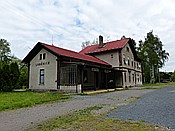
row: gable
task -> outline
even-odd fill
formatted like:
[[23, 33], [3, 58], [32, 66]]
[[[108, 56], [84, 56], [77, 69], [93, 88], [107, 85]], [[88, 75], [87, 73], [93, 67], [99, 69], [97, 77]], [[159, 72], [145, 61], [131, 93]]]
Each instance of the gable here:
[[45, 65], [49, 65], [49, 64], [54, 62], [55, 64], [57, 57], [51, 53], [47, 50], [43, 48], [34, 56], [36, 57], [33, 57], [33, 58], [30, 62], [31, 65], [32, 63], [36, 65], [35, 66]]
[[133, 60], [134, 60], [134, 53], [132, 49], [131, 48], [129, 43], [127, 43], [123, 48], [121, 51], [122, 54], [125, 58], [127, 62], [128, 59]]
[[22, 61], [22, 63], [29, 63], [42, 49], [44, 49], [50, 52], [55, 55], [59, 55], [55, 53], [54, 52], [49, 50], [49, 49], [44, 47], [39, 41], [34, 47], [27, 55]]

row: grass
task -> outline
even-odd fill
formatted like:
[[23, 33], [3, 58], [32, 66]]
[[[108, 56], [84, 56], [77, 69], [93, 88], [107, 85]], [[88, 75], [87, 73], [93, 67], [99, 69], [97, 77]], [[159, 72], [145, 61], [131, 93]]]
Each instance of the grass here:
[[143, 84], [144, 87], [141, 89], [159, 89], [169, 86], [175, 86], [175, 82], [171, 82], [167, 83], [162, 83], [148, 84]]
[[99, 115], [97, 116], [92, 114], [92, 111], [101, 109], [103, 107], [94, 106], [96, 107], [91, 107], [84, 110], [77, 111], [71, 114], [51, 119], [39, 125], [34, 129], [30, 129], [30, 130], [39, 131], [43, 130], [44, 131], [53, 131], [57, 130], [74, 131], [87, 131], [91, 130], [100, 131], [102, 130], [107, 131], [119, 130], [126, 131], [131, 131], [129, 130], [136, 131], [154, 131], [161, 130], [160, 128], [156, 128], [156, 125], [144, 124], [140, 122], [122, 121], [117, 119], [111, 118], [107, 118], [103, 115]]
[[175, 86], [175, 82], [170, 82], [168, 83], [162, 83], [148, 84], [144, 84], [144, 87], [148, 87], [161, 86]]
[[29, 107], [39, 104], [51, 102], [56, 101], [62, 101], [68, 99], [69, 99], [69, 95], [68, 95], [61, 93], [48, 93], [44, 92], [46, 93], [29, 92], [0, 92], [0, 111], [16, 109], [18, 108]]

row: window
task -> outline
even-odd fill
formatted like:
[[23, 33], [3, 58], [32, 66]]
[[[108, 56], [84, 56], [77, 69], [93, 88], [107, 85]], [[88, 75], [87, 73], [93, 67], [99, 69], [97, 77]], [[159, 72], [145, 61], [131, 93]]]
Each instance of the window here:
[[77, 82], [77, 65], [69, 64], [71, 65], [66, 65], [63, 67], [61, 67], [60, 81], [61, 85], [75, 85]]
[[129, 52], [129, 47], [127, 47], [127, 51]]
[[46, 57], [46, 53], [43, 53], [43, 61]]
[[130, 57], [128, 55], [128, 66], [130, 66]]
[[132, 74], [133, 80], [134, 83], [134, 74]]
[[139, 83], [139, 74], [137, 74], [137, 80]]
[[40, 58], [38, 59], [42, 60], [42, 54], [40, 54]]
[[123, 63], [126, 65], [125, 55], [123, 55]]
[[129, 82], [131, 82], [131, 72], [130, 71], [128, 72]]
[[138, 63], [138, 69], [141, 69], [141, 65], [142, 64]]
[[125, 81], [126, 83], [126, 71], [124, 74]]
[[39, 84], [44, 84], [44, 69], [40, 69], [40, 79]]
[[46, 53], [42, 53], [44, 54], [40, 54], [39, 59], [40, 60], [41, 60], [44, 59], [42, 60], [46, 59]]
[[121, 67], [122, 63], [122, 58], [121, 51], [119, 51], [119, 64]]
[[140, 82], [142, 82], [142, 78], [140, 74]]
[[111, 54], [111, 58], [113, 58], [113, 54]]

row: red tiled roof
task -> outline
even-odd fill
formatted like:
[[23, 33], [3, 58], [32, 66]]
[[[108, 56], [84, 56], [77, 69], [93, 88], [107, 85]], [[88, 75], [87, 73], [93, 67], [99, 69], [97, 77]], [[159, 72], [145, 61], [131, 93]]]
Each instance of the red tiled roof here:
[[100, 52], [111, 50], [123, 48], [125, 45], [129, 40], [129, 38], [126, 38], [126, 39], [109, 42], [103, 44], [105, 45], [101, 48], [99, 48], [99, 44], [94, 45], [90, 46], [87, 47], [79, 52], [79, 53], [84, 54], [90, 54]]
[[38, 42], [41, 44], [45, 47], [60, 55], [69, 57], [78, 59], [87, 61], [96, 63], [104, 65], [111, 66], [111, 65], [99, 59], [92, 56], [87, 55], [83, 54], [80, 54], [80, 53], [65, 49], [61, 48], [51, 45], [49, 45], [44, 43]]

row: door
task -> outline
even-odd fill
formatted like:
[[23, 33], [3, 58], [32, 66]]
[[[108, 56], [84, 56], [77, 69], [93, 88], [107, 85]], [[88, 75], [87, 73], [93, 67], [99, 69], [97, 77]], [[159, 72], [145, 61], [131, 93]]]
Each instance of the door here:
[[95, 84], [94, 82], [95, 90], [99, 88], [99, 72], [94, 72], [94, 80]]

